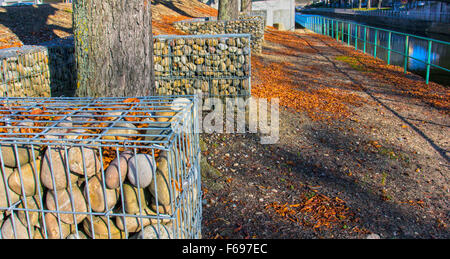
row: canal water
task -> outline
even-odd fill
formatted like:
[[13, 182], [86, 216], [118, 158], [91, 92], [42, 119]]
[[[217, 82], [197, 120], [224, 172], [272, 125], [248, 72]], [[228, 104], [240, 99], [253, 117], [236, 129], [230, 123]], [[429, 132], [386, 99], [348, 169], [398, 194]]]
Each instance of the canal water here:
[[[391, 33], [391, 41], [390, 64], [404, 67], [406, 62], [407, 70], [426, 78], [427, 67], [426, 62], [428, 58], [428, 41], [424, 39], [409, 36], [408, 45], [406, 47], [406, 36], [401, 34]], [[376, 50], [376, 57], [387, 62], [389, 53], [388, 52], [389, 33], [387, 31], [371, 29], [367, 27], [366, 32], [366, 41], [373, 44], [366, 43], [366, 53], [373, 55]], [[450, 45], [437, 42], [433, 42], [431, 46], [431, 63], [450, 70]], [[347, 21], [351, 23], [350, 28], [350, 45], [355, 46], [355, 38], [356, 32], [359, 38], [356, 42], [359, 50], [364, 50], [364, 44], [363, 40], [364, 36], [364, 30], [362, 26], [356, 26], [355, 24], [363, 25], [352, 21]], [[429, 80], [435, 82], [445, 85], [450, 86], [450, 72], [431, 66]], [[322, 17], [319, 15], [309, 15], [296, 13], [296, 23], [303, 27], [307, 27], [307, 23], [314, 17]], [[344, 21], [345, 24], [339, 23], [338, 32], [339, 41], [341, 39], [342, 28], [344, 31], [344, 43], [348, 43], [348, 25], [345, 20], [339, 19], [339, 21]], [[410, 58], [405, 58], [402, 54], [406, 53], [406, 49]], [[324, 30], [327, 26], [319, 26], [320, 30]], [[327, 24], [331, 35], [331, 24]], [[374, 48], [375, 39], [377, 39], [377, 47]], [[316, 21], [321, 23], [323, 19], [316, 19]], [[336, 31], [336, 23], [334, 27]], [[333, 35], [336, 39], [336, 34]]]

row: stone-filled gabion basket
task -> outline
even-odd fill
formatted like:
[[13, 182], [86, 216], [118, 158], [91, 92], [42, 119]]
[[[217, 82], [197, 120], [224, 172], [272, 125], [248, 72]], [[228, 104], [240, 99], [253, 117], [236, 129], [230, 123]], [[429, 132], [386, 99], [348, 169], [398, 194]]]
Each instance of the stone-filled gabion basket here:
[[108, 239], [137, 238], [161, 239], [201, 238], [201, 202], [198, 121], [198, 97], [184, 96], [183, 98], [166, 97], [115, 98], [5, 98], [0, 100], [0, 234], [1, 239], [84, 238]]
[[258, 53], [262, 53], [262, 47], [264, 40], [264, 31], [265, 27], [264, 25], [265, 21], [261, 17], [257, 16], [253, 16], [250, 18], [239, 19], [233, 20], [201, 20], [195, 19], [179, 21], [174, 23], [173, 26], [177, 29], [182, 31], [188, 34], [198, 35], [219, 34], [251, 34], [251, 48], [254, 52]]
[[58, 95], [71, 96], [75, 90], [74, 55], [73, 40], [69, 39], [45, 43], [41, 46], [36, 46], [28, 45], [17, 48], [0, 49], [0, 97], [16, 97], [31, 96], [48, 97]]
[[250, 80], [251, 74], [251, 51], [250, 47], [251, 41], [249, 34], [226, 34], [224, 35], [164, 35], [156, 36], [154, 40], [154, 59], [156, 86], [156, 91], [158, 95], [187, 95], [200, 93], [204, 96], [249, 96], [251, 92]]

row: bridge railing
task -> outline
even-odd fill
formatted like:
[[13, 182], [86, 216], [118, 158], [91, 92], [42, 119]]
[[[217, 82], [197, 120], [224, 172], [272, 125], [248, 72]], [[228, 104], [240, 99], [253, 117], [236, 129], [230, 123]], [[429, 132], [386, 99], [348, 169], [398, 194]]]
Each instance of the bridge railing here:
[[[403, 59], [404, 74], [408, 71], [408, 60], [410, 59], [425, 64], [425, 76], [426, 84], [428, 84], [430, 80], [430, 74], [431, 68], [433, 68], [450, 73], [450, 69], [433, 63], [432, 60], [432, 45], [439, 44], [446, 46], [450, 46], [450, 42], [443, 41], [425, 37], [404, 33], [394, 31], [356, 23], [349, 21], [319, 16], [307, 16], [305, 24], [307, 29], [317, 33], [329, 36], [348, 45], [354, 45], [356, 51], [359, 45], [363, 45], [361, 50], [365, 53], [372, 54], [372, 56], [377, 57], [377, 48], [381, 48], [387, 50], [387, 56], [386, 60], [387, 64], [391, 64], [391, 56], [393, 53], [401, 55]], [[412, 39], [425, 41], [427, 43], [425, 59], [423, 59], [410, 55], [410, 43]], [[393, 40], [394, 36], [398, 39], [404, 38], [404, 46], [403, 51], [399, 51], [393, 48]], [[384, 32], [387, 33], [387, 46], [380, 44], [379, 39], [380, 32]], [[374, 31], [373, 42], [367, 35], [368, 28]], [[367, 53], [367, 46], [371, 46], [373, 49], [372, 53]], [[363, 36], [364, 37], [360, 37], [361, 31]]]

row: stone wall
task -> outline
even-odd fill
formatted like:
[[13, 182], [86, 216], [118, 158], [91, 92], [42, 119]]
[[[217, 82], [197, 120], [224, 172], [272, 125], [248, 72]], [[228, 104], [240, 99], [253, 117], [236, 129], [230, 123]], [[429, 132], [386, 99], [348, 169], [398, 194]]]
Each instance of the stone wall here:
[[[204, 96], [227, 95], [250, 95], [250, 73], [251, 69], [250, 54], [250, 34], [241, 35], [164, 36], [160, 35], [154, 37], [154, 59], [156, 86], [156, 95], [175, 95], [194, 94], [202, 92]], [[32, 97], [65, 96], [73, 96], [76, 89], [76, 77], [74, 69], [75, 65], [73, 39], [47, 43], [40, 46], [25, 46], [18, 48], [0, 49], [0, 96], [19, 97], [28, 96]]]
[[261, 53], [262, 49], [262, 45], [264, 40], [264, 23], [263, 19], [259, 16], [253, 16], [250, 18], [236, 20], [224, 21], [211, 20], [207, 21], [192, 20], [180, 21], [173, 24], [175, 28], [189, 34], [195, 35], [204, 34], [247, 34], [247, 33], [251, 34], [251, 47], [253, 51], [257, 53]]
[[73, 43], [70, 39], [62, 41], [45, 43], [41, 46], [25, 46], [18, 48], [0, 49], [0, 96], [6, 96], [7, 92], [9, 97], [38, 96], [48, 97], [49, 96], [68, 96], [73, 95], [75, 89], [74, 60], [74, 52]]
[[250, 35], [239, 34], [241, 35], [231, 35], [181, 36], [167, 36], [155, 37], [154, 50], [155, 55], [154, 59], [157, 94], [162, 95], [173, 95], [194, 94], [202, 92], [204, 96], [233, 95], [250, 95], [250, 73], [251, 67], [250, 54]]

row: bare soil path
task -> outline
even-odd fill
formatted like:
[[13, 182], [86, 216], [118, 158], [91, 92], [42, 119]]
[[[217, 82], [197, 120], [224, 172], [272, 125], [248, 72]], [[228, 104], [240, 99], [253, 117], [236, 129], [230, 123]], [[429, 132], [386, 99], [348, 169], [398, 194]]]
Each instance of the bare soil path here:
[[450, 165], [448, 157], [450, 133], [449, 106], [449, 90], [437, 84], [424, 85], [424, 79], [409, 73], [405, 75], [399, 68], [386, 65], [381, 61], [342, 45], [329, 38], [313, 34], [280, 32], [269, 29], [266, 33], [266, 44], [262, 55], [254, 56], [252, 86], [254, 97], [280, 97], [280, 141], [272, 145], [261, 145], [259, 134], [203, 134], [206, 161], [217, 170], [204, 166], [204, 237], [211, 238], [364, 238], [373, 233], [383, 238], [449, 238], [449, 189]]

